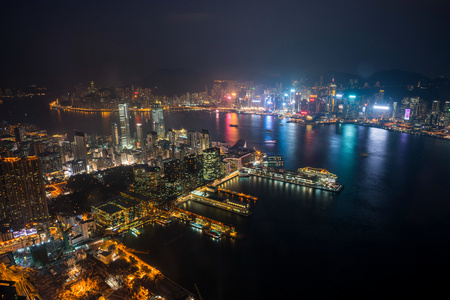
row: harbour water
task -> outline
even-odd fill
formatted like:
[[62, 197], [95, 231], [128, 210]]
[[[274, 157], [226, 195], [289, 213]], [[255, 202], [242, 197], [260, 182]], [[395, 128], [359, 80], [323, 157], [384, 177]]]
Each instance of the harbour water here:
[[[223, 238], [218, 241], [175, 219], [165, 227], [155, 224], [144, 227], [138, 237], [129, 233], [123, 239], [124, 245], [150, 253], [138, 255], [191, 292], [196, 292], [195, 283], [204, 299], [255, 299], [275, 297], [315, 298], [340, 295], [369, 298], [375, 295], [413, 295], [419, 291], [445, 291], [447, 269], [450, 265], [450, 200], [448, 188], [450, 177], [450, 142], [426, 137], [352, 125], [329, 125], [315, 126], [290, 123], [272, 116], [242, 115], [231, 113], [189, 112], [169, 113], [165, 115], [167, 128], [195, 130], [209, 129], [213, 140], [224, 140], [232, 144], [241, 138], [248, 140], [248, 146], [270, 153], [283, 155], [285, 168], [292, 170], [307, 166], [324, 168], [339, 176], [338, 182], [344, 184], [344, 190], [337, 194], [255, 177], [233, 179], [223, 185], [226, 189], [238, 191], [259, 197], [251, 206], [252, 215], [248, 217], [238, 215], [193, 202], [182, 204], [181, 208], [233, 225], [247, 237], [243, 240]], [[11, 110], [11, 103], [0, 105], [0, 115], [2, 119], [33, 123], [53, 133], [53, 127], [63, 131], [81, 130], [109, 134], [110, 122], [119, 118], [116, 114], [88, 114], [50, 111], [42, 99], [22, 109]], [[150, 119], [148, 114], [136, 114], [131, 121]], [[273, 145], [264, 140], [277, 140]]]

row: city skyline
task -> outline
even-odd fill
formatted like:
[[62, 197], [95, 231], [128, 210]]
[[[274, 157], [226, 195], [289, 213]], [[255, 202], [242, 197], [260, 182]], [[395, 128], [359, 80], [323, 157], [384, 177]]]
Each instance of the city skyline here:
[[448, 279], [442, 275], [450, 266], [450, 205], [447, 188], [450, 177], [450, 39], [450, 2], [442, 0], [318, 1], [272, 0], [250, 1], [91, 1], [39, 2], [26, 0], [3, 3], [0, 15], [0, 298], [11, 299], [218, 299], [338, 298], [347, 299], [417, 296], [445, 295]]

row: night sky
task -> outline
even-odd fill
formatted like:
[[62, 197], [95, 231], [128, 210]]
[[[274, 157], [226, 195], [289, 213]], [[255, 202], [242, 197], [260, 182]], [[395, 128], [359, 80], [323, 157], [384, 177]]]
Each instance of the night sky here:
[[450, 2], [445, 0], [417, 1], [396, 0], [364, 1], [359, 0], [341, 1], [322, 0], [314, 1], [194, 1], [141, 1], [3, 1], [0, 11], [0, 86], [25, 85], [32, 83], [56, 84], [95, 80], [106, 83], [118, 81], [139, 82], [158, 69], [183, 68], [197, 71], [215, 78], [231, 76], [240, 72], [260, 72], [267, 74], [294, 72], [298, 74], [317, 73], [334, 70], [368, 76], [374, 72], [393, 68], [421, 73], [432, 78], [441, 75], [450, 76], [450, 17]]

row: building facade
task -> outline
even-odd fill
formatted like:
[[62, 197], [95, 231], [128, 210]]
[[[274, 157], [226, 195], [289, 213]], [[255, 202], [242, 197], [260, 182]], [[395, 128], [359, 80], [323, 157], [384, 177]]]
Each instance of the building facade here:
[[27, 158], [20, 158], [14, 157], [0, 158], [0, 219], [2, 224], [19, 225], [23, 225], [32, 222], [43, 222], [48, 221], [49, 217], [40, 162], [36, 156], [32, 156]]

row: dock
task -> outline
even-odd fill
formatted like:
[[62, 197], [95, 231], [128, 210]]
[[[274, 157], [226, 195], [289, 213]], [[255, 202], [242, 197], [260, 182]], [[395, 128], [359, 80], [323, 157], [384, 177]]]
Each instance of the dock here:
[[239, 200], [245, 200], [243, 199], [255, 201], [259, 199], [258, 198], [254, 196], [248, 195], [246, 194], [233, 191], [220, 188], [218, 188], [218, 192], [221, 193], [230, 195], [235, 196], [239, 198]]
[[177, 207], [173, 210], [171, 215], [181, 220], [188, 221], [192, 227], [192, 224], [196, 224], [199, 226], [193, 226], [203, 230], [203, 227], [214, 229], [222, 234], [230, 237], [236, 239], [242, 239], [246, 236], [242, 234], [235, 231], [235, 227], [231, 225], [223, 224], [225, 223], [212, 219], [208, 218], [186, 210]]
[[223, 199], [226, 201], [222, 201], [216, 200], [211, 198], [211, 195], [205, 192], [193, 191], [191, 194], [190, 200], [191, 200], [211, 206], [241, 215], [248, 216], [252, 213], [249, 210], [249, 205], [236, 202], [228, 199]]

